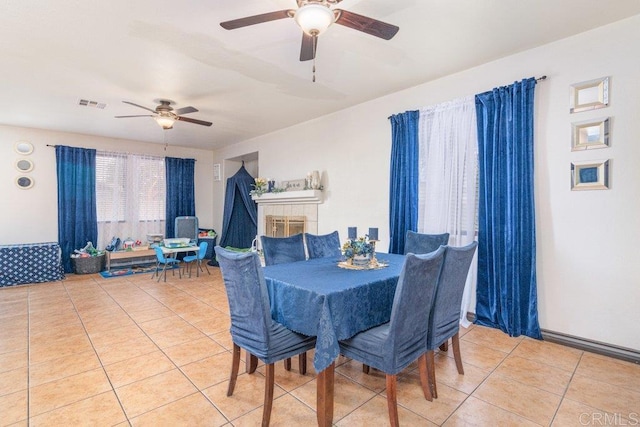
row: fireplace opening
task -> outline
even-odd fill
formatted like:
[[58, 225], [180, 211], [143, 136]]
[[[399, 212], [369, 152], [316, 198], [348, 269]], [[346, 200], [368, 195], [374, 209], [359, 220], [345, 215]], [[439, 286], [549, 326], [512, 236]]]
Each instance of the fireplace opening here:
[[306, 216], [287, 216], [265, 215], [265, 235], [272, 237], [287, 237], [306, 232]]

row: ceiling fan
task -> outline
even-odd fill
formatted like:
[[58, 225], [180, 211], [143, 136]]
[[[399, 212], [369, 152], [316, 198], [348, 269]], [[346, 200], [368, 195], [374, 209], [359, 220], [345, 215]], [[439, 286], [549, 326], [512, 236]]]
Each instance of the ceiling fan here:
[[223, 28], [230, 30], [285, 18], [293, 18], [303, 31], [300, 61], [305, 61], [315, 59], [317, 44], [317, 37], [321, 34], [331, 25], [335, 23], [387, 40], [393, 38], [398, 31], [399, 27], [371, 18], [340, 9], [331, 9], [331, 6], [338, 4], [343, 0], [297, 0], [298, 8], [283, 10], [227, 21], [220, 24]]
[[124, 103], [131, 105], [150, 111], [155, 114], [142, 115], [115, 116], [115, 118], [148, 117], [153, 117], [160, 126], [164, 129], [171, 129], [176, 121], [182, 121], [210, 127], [213, 124], [210, 122], [184, 117], [182, 115], [199, 111], [195, 108], [190, 106], [181, 108], [174, 110], [171, 105], [175, 104], [173, 101], [164, 99], [153, 100], [159, 103], [155, 110], [127, 101], [121, 101]]

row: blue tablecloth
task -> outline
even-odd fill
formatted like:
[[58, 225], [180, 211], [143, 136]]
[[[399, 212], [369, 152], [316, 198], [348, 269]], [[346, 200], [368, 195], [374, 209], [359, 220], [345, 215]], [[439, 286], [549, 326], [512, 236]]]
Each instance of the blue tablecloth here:
[[404, 255], [378, 254], [378, 260], [388, 262], [389, 266], [381, 269], [360, 271], [338, 268], [338, 259], [331, 257], [270, 266], [263, 268], [269, 294], [272, 318], [292, 330], [307, 335], [317, 337], [314, 361], [315, 372], [320, 372], [330, 365], [339, 355], [338, 341], [348, 338], [362, 331], [389, 321], [395, 290], [404, 260]]
[[0, 246], [0, 286], [10, 286], [19, 284], [38, 283], [65, 279], [61, 261], [61, 251], [60, 246], [55, 242], [51, 243], [24, 244], [16, 245], [4, 245]]

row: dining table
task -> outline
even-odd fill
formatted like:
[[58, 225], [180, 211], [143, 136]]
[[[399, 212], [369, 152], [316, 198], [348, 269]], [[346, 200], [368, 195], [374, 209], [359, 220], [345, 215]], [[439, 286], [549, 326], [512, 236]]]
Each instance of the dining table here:
[[405, 259], [404, 255], [377, 253], [376, 257], [381, 267], [363, 269], [341, 268], [340, 263], [344, 261], [338, 257], [318, 258], [264, 267], [264, 275], [269, 295], [272, 318], [289, 329], [305, 335], [317, 337], [313, 363], [317, 376], [317, 417], [319, 426], [331, 426], [333, 419], [333, 391], [335, 360], [339, 354], [339, 341], [352, 337], [358, 333], [389, 321], [397, 283]]

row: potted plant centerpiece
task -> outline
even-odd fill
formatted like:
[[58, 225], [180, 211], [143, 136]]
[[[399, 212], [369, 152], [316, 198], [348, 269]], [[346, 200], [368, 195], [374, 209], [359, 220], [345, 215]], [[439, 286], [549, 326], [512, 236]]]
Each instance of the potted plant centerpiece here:
[[367, 266], [370, 262], [372, 255], [374, 252], [375, 248], [374, 244], [369, 241], [368, 236], [360, 237], [356, 239], [350, 239], [345, 242], [342, 247], [342, 251], [347, 261], [347, 263], [356, 266]]

